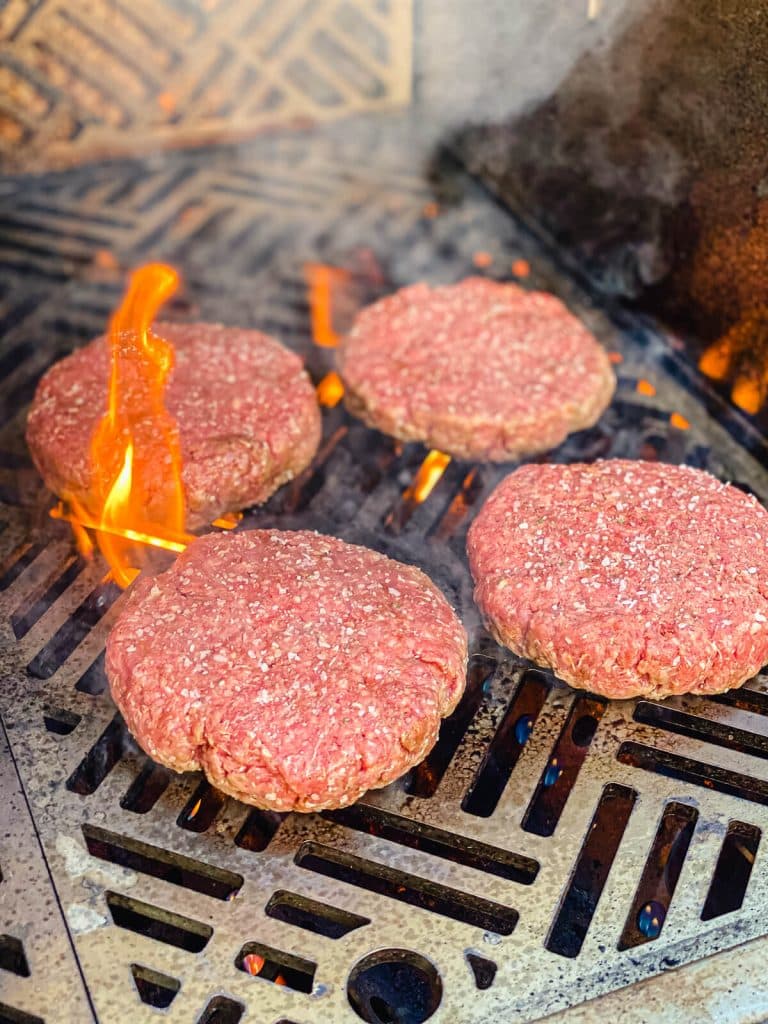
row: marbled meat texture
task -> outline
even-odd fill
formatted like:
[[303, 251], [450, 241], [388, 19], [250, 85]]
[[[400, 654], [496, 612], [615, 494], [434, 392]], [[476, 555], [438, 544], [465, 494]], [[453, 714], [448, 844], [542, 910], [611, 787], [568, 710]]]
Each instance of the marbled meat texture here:
[[495, 638], [514, 651], [551, 670], [566, 682], [609, 697], [662, 696], [689, 692], [716, 693], [741, 685], [768, 661], [768, 512], [752, 497], [696, 468], [611, 459], [591, 465], [526, 465], [508, 476], [492, 494], [470, 529], [467, 543], [477, 602]]
[[[175, 347], [175, 363], [166, 386], [165, 405], [178, 424], [181, 440], [187, 528], [195, 529], [222, 514], [265, 501], [279, 486], [296, 476], [310, 463], [321, 438], [321, 417], [312, 384], [298, 356], [261, 332], [217, 325], [158, 323], [152, 330]], [[106, 407], [110, 355], [103, 336], [55, 364], [40, 380], [29, 415], [26, 435], [33, 459], [48, 487], [61, 496], [72, 495], [91, 511], [93, 472], [90, 455], [91, 438]], [[168, 471], [161, 464], [157, 473]]]
[[267, 530], [209, 535], [195, 541], [163, 576], [138, 581], [108, 639], [106, 663], [112, 694], [134, 736], [151, 757], [177, 771], [202, 769], [213, 785], [246, 803], [279, 811], [312, 811], [349, 804], [370, 788], [382, 787], [422, 760], [436, 740], [441, 719], [455, 708], [465, 685], [467, 642], [463, 627], [442, 594], [421, 571], [365, 548], [314, 533]]
[[570, 433], [593, 425], [611, 400], [616, 382], [607, 354], [586, 327], [554, 296], [480, 278], [470, 278], [458, 284], [433, 288], [423, 283], [407, 287], [363, 309], [337, 354], [338, 366], [345, 385], [347, 407], [369, 425], [405, 441], [418, 440], [462, 459], [504, 461], [554, 448]]

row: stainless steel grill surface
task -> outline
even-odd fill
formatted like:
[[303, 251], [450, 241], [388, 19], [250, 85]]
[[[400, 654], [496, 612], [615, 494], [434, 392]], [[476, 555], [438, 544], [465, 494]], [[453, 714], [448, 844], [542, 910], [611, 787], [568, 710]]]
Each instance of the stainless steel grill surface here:
[[[397, 160], [408, 144], [407, 125], [390, 147], [363, 121], [308, 144], [301, 134], [235, 149], [171, 156], [156, 164], [110, 164], [20, 185], [4, 223], [0, 374], [0, 619], [3, 677], [0, 706], [8, 741], [0, 750], [0, 1022], [152, 1021], [281, 1024], [369, 1021], [502, 1022], [538, 1019], [630, 985], [634, 1000], [568, 1011], [562, 1019], [589, 1019], [611, 1006], [631, 1019], [681, 1020], [711, 984], [703, 959], [767, 933], [768, 884], [762, 835], [768, 824], [768, 679], [721, 697], [612, 703], [570, 690], [497, 648], [478, 623], [464, 551], [465, 533], [477, 509], [509, 467], [452, 463], [422, 505], [403, 496], [426, 452], [369, 431], [338, 407], [324, 412], [324, 443], [312, 469], [244, 519], [239, 528], [314, 528], [421, 565], [457, 607], [473, 640], [467, 692], [427, 760], [404, 780], [339, 813], [282, 816], [253, 810], [224, 798], [197, 776], [173, 776], [140, 753], [114, 711], [103, 674], [103, 643], [122, 601], [102, 562], [81, 560], [64, 525], [47, 516], [50, 504], [27, 458], [22, 436], [25, 411], [38, 376], [53, 360], [102, 330], [129, 267], [151, 256], [178, 264], [187, 287], [168, 315], [260, 327], [304, 353], [316, 381], [331, 367], [329, 351], [312, 346], [303, 267], [316, 260], [350, 269], [358, 302], [418, 278], [449, 282], [474, 271], [474, 253], [490, 254], [489, 274], [505, 278], [514, 259], [531, 263], [527, 285], [552, 289], [581, 315], [615, 357], [620, 389], [597, 427], [568, 439], [550, 458], [565, 461], [615, 456], [690, 462], [768, 498], [767, 454], [761, 438], [698, 381], [674, 346], [650, 325], [598, 309], [479, 184], [450, 167], [451, 194], [434, 217], [428, 185]], [[759, 1020], [768, 1012], [765, 992], [744, 996], [754, 955], [747, 951], [739, 978], [731, 963], [697, 1020]], [[674, 968], [683, 980], [662, 990], [637, 983]]]

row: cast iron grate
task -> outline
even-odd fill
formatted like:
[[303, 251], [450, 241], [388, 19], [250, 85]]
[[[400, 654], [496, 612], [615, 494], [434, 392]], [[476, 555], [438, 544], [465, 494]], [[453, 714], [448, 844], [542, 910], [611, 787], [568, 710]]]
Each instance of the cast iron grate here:
[[[329, 369], [328, 352], [311, 347], [303, 265], [317, 259], [352, 270], [359, 301], [420, 276], [452, 281], [473, 271], [473, 253], [486, 250], [501, 278], [516, 257], [530, 261], [532, 283], [558, 291], [591, 324], [618, 361], [618, 398], [596, 427], [571, 438], [549, 458], [571, 460], [618, 456], [690, 462], [768, 496], [760, 443], [738, 444], [738, 421], [716, 422], [682, 384], [663, 342], [642, 324], [617, 329], [573, 287], [480, 188], [457, 172], [458, 203], [434, 217], [421, 177], [404, 171], [383, 141], [363, 132], [353, 147], [341, 131], [335, 141], [267, 140], [258, 148], [175, 156], [151, 169], [119, 164], [43, 180], [20, 194], [17, 221], [33, 209], [49, 242], [16, 250], [19, 276], [6, 280], [0, 313], [6, 338], [0, 382], [0, 600], [5, 678], [0, 704], [29, 806], [15, 806], [7, 824], [52, 895], [53, 908], [30, 899], [28, 910], [58, 948], [57, 971], [38, 942], [24, 943], [25, 977], [14, 951], [21, 932], [0, 900], [2, 998], [16, 1013], [53, 1024], [57, 1006], [73, 1007], [71, 1019], [151, 1020], [161, 1009], [170, 1022], [237, 1022], [255, 1008], [264, 1021], [372, 1020], [511, 1021], [538, 1017], [764, 933], [767, 894], [760, 839], [768, 823], [768, 686], [762, 677], [724, 699], [610, 703], [568, 689], [499, 649], [481, 629], [472, 602], [463, 542], [472, 517], [508, 467], [452, 463], [426, 502], [417, 505], [404, 494], [425, 453], [418, 445], [400, 446], [355, 422], [339, 407], [325, 412], [325, 442], [312, 470], [245, 517], [240, 529], [274, 525], [317, 528], [422, 565], [459, 609], [473, 640], [467, 692], [427, 760], [400, 782], [335, 815], [275, 815], [237, 805], [197, 777], [178, 777], [151, 763], [130, 739], [104, 688], [103, 643], [122, 601], [100, 564], [79, 561], [66, 531], [45, 515], [49, 503], [26, 456], [22, 436], [24, 409], [41, 371], [63, 352], [100, 331], [119, 294], [122, 269], [149, 255], [178, 261], [189, 286], [171, 314], [261, 326], [305, 353], [315, 380]], [[62, 225], [81, 223], [77, 266], [56, 243]], [[288, 175], [292, 202], [280, 207], [260, 191]], [[637, 392], [640, 377], [652, 381], [655, 394]], [[195, 203], [194, 230], [183, 214]]]

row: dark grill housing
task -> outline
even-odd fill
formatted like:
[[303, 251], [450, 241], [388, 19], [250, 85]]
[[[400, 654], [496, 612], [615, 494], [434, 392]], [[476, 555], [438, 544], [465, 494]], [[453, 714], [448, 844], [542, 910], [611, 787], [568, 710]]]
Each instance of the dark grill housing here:
[[[509, 467], [452, 463], [427, 501], [419, 505], [403, 496], [426, 452], [370, 432], [339, 408], [324, 412], [325, 442], [313, 468], [245, 518], [240, 528], [309, 527], [360, 542], [426, 569], [459, 610], [473, 639], [468, 690], [426, 761], [403, 780], [339, 814], [282, 816], [239, 806], [196, 777], [178, 777], [151, 763], [132, 742], [105, 689], [102, 649], [121, 601], [102, 564], [78, 559], [66, 528], [46, 516], [50, 503], [29, 463], [22, 436], [25, 410], [41, 372], [62, 354], [100, 332], [117, 301], [126, 269], [150, 256], [177, 263], [187, 286], [169, 315], [262, 327], [304, 354], [316, 381], [331, 367], [329, 352], [312, 346], [303, 265], [319, 260], [352, 271], [357, 303], [420, 277], [449, 282], [476, 271], [507, 278], [513, 260], [525, 258], [533, 270], [524, 284], [556, 291], [619, 357], [617, 398], [596, 427], [572, 437], [549, 457], [559, 462], [617, 456], [689, 462], [768, 498], [765, 440], [694, 373], [674, 341], [645, 320], [600, 307], [458, 161], [449, 163], [452, 203], [424, 213], [434, 196], [406, 154], [415, 130], [407, 119], [388, 126], [362, 120], [326, 131], [140, 162], [99, 165], [16, 185], [12, 234], [5, 239], [0, 370], [0, 618], [4, 632], [0, 708], [12, 754], [1, 758], [0, 1021], [153, 1020], [161, 1008], [169, 1021], [189, 1022], [378, 1020], [501, 1021], [536, 1019], [765, 934], [766, 881], [759, 841], [768, 823], [768, 689], [764, 677], [723, 698], [611, 703], [572, 691], [496, 647], [478, 623], [464, 552], [465, 531], [477, 509]], [[664, 998], [678, 1008], [685, 992], [662, 979]], [[491, 267], [478, 271], [472, 259], [478, 250], [492, 255]], [[392, 1016], [405, 990], [412, 1017]], [[254, 954], [265, 962], [256, 978], [245, 965]], [[653, 382], [654, 396], [637, 393], [639, 378]], [[669, 420], [675, 412], [691, 424], [682, 430]]]

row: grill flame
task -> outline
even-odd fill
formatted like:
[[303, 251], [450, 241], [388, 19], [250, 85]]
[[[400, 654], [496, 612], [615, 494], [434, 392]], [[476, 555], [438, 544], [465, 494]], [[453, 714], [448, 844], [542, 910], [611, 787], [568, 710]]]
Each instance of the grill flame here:
[[128, 586], [139, 572], [146, 545], [179, 552], [194, 538], [184, 532], [185, 509], [181, 475], [182, 462], [178, 426], [163, 404], [165, 386], [174, 362], [174, 348], [150, 330], [158, 309], [178, 288], [178, 276], [174, 268], [161, 264], [148, 264], [133, 272], [123, 302], [111, 320], [108, 338], [111, 362], [106, 411], [93, 434], [90, 451], [93, 474], [93, 488], [86, 507], [69, 497], [70, 512], [59, 506], [51, 515], [71, 522], [80, 550], [88, 556], [93, 548], [85, 529], [94, 529], [99, 548], [110, 566], [112, 578], [122, 587]]
[[412, 483], [403, 494], [404, 500], [411, 500], [418, 504], [423, 503], [428, 498], [443, 475], [451, 459], [450, 455], [438, 450], [431, 450], [424, 459]]
[[[313, 343], [324, 348], [334, 348], [338, 346], [341, 339], [335, 328], [333, 315], [334, 291], [348, 282], [351, 274], [345, 269], [324, 264], [310, 263], [304, 267], [307, 282]], [[319, 403], [328, 408], [337, 406], [344, 394], [344, 385], [337, 373], [331, 369], [317, 385], [317, 394]]]
[[346, 269], [318, 263], [310, 263], [305, 266], [305, 272], [308, 284], [312, 334], [314, 343], [321, 347], [336, 348], [341, 340], [333, 325], [333, 291], [339, 285], [343, 285], [349, 280], [350, 274]]

